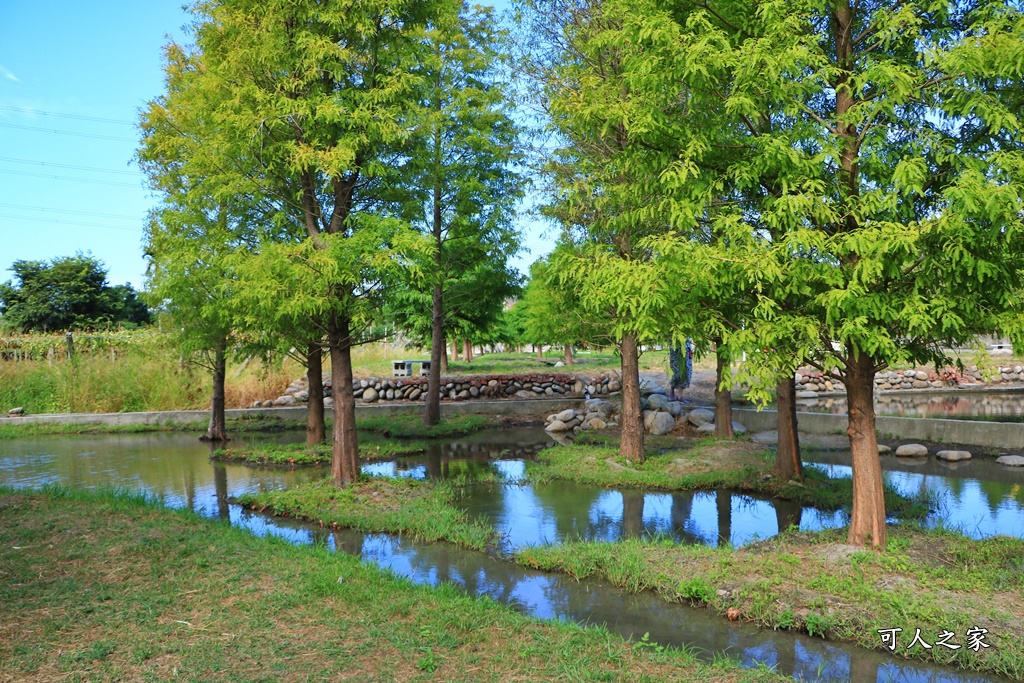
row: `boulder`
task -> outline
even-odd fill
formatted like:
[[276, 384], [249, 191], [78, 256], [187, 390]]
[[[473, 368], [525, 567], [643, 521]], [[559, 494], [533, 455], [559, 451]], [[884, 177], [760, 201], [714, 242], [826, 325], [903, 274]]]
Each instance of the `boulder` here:
[[514, 396], [518, 398], [531, 398], [535, 397], [534, 391], [530, 390], [524, 390], [522, 389], [515, 392]]
[[[594, 429], [603, 429], [607, 427], [607, 423], [603, 420], [599, 418], [593, 418], [585, 423], [589, 428]], [[1024, 460], [1024, 458], [1021, 459]]]
[[664, 410], [669, 402], [670, 404], [668, 397], [662, 394], [651, 394], [647, 399], [649, 407], [654, 410]]
[[958, 450], [941, 450], [936, 453], [936, 457], [939, 459], [951, 462], [955, 462], [968, 460], [972, 458], [972, 454], [968, 451]]
[[617, 380], [612, 380], [607, 384], [609, 392], [612, 392], [621, 390], [621, 383]]
[[273, 401], [273, 405], [278, 407], [289, 406], [294, 406], [297, 402], [294, 396], [290, 395], [285, 395], [279, 397]]
[[675, 417], [679, 417], [682, 413], [684, 409], [683, 403], [676, 401], [671, 401], [665, 405], [664, 409]]
[[414, 388], [407, 398], [414, 401], [419, 399], [423, 392], [418, 388]]
[[570, 408], [562, 411], [555, 415], [554, 419], [565, 422], [574, 418], [575, 412], [574, 410]]
[[331, 397], [326, 397], [324, 400], [324, 407], [327, 408], [333, 407], [333, 398]]
[[713, 411], [703, 408], [699, 408], [691, 411], [687, 416], [687, 420], [697, 428], [706, 423], [713, 422], [715, 415]]
[[569, 430], [568, 426], [563, 422], [559, 420], [555, 420], [548, 424], [545, 428], [546, 431], [553, 432], [564, 432]]
[[25, 408], [23, 406], [10, 409], [8, 414], [11, 416], [19, 416], [25, 414]]
[[662, 435], [671, 432], [675, 425], [675, 420], [670, 413], [659, 411], [650, 411], [644, 421], [646, 430], [651, 434], [656, 435]]
[[715, 431], [715, 425], [712, 423], [704, 423], [697, 427], [695, 431], [702, 434], [713, 434]]
[[747, 430], [745, 426], [739, 423], [734, 421], [732, 425], [734, 435], [743, 435], [747, 433]]
[[996, 459], [997, 463], [1005, 466], [1016, 467], [1024, 467], [1024, 456], [1018, 455], [1005, 455]]
[[879, 455], [887, 455], [892, 454], [893, 450], [890, 446], [882, 444], [878, 444], [877, 447]]
[[377, 401], [379, 397], [378, 391], [372, 387], [368, 387], [363, 391], [362, 401], [370, 403]]
[[928, 455], [928, 451], [927, 447], [921, 444], [912, 443], [910, 444], [904, 444], [898, 447], [895, 451], [895, 455], [898, 457], [919, 457]]

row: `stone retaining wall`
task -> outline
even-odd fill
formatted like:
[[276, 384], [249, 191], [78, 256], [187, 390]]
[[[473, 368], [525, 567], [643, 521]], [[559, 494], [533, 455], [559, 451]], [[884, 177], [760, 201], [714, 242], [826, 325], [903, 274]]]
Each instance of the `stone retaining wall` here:
[[[976, 367], [969, 367], [962, 373], [953, 368], [947, 368], [938, 373], [934, 369], [924, 370], [894, 370], [877, 373], [874, 380], [876, 390], [889, 391], [954, 388], [966, 385], [976, 385], [989, 386], [1010, 383], [1024, 382], [1024, 365], [993, 367], [988, 373]], [[803, 370], [796, 375], [797, 391], [821, 393], [846, 391], [842, 382], [819, 371]], [[810, 394], [805, 393], [797, 398], [812, 398]]]
[[[525, 399], [591, 396], [606, 396], [620, 394], [621, 384], [617, 373], [608, 373], [595, 376], [542, 373], [520, 375], [490, 375], [442, 378], [442, 389], [440, 393], [442, 400], [459, 401], [478, 399]], [[427, 377], [354, 378], [354, 395], [359, 402], [368, 404], [394, 401], [421, 402], [426, 400]], [[308, 387], [304, 378], [293, 382], [282, 397], [254, 402], [251, 408], [296, 406], [308, 402]], [[325, 382], [325, 403], [330, 406], [333, 402], [331, 385]]]

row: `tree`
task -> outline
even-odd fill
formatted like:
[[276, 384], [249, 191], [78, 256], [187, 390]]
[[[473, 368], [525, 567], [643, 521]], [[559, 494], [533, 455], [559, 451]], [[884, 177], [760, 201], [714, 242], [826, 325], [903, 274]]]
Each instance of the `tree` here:
[[[446, 337], [468, 339], [494, 325], [506, 298], [517, 292], [518, 278], [506, 263], [519, 248], [519, 237], [511, 224], [515, 203], [521, 198], [523, 179], [513, 169], [519, 155], [515, 148], [519, 132], [510, 115], [512, 105], [499, 78], [496, 45], [504, 38], [495, 27], [492, 8], [468, 7], [460, 0], [445, 0], [422, 33], [415, 73], [421, 80], [414, 132], [408, 143], [409, 162], [404, 171], [410, 175], [411, 186], [420, 188], [408, 205], [410, 220], [430, 237], [431, 257], [422, 264], [423, 282], [413, 284], [397, 308], [402, 326], [430, 340], [431, 360], [423, 422], [429, 426], [440, 419], [440, 380]], [[422, 310], [430, 310], [429, 330], [423, 330]]]
[[16, 260], [11, 267], [17, 282], [8, 281], [0, 286], [0, 316], [4, 326], [23, 332], [41, 332], [78, 329], [93, 329], [118, 325], [134, 326], [150, 322], [150, 311], [139, 299], [130, 284], [111, 286], [107, 284], [107, 271], [99, 259], [79, 253], [74, 256], [53, 258], [50, 262]]
[[[321, 327], [331, 357], [334, 406], [332, 477], [339, 486], [353, 481], [359, 474], [351, 359], [351, 347], [368, 339], [367, 332], [382, 308], [382, 291], [398, 271], [410, 266], [422, 243], [403, 218], [394, 189], [405, 187], [396, 172], [409, 131], [418, 80], [413, 71], [417, 40], [433, 5], [397, 0], [378, 0], [358, 3], [302, 1], [271, 5], [251, 0], [221, 0], [196, 5], [195, 53], [201, 56], [202, 72], [187, 90], [168, 94], [167, 109], [193, 111], [210, 124], [203, 151], [206, 169], [215, 184], [276, 205], [280, 224], [296, 221], [307, 233], [301, 243], [266, 243], [258, 251], [266, 273], [275, 273], [261, 287], [293, 317], [305, 316]], [[223, 89], [225, 97], [207, 97], [202, 93]]]
[[[873, 376], [893, 362], [949, 362], [941, 348], [967, 343], [974, 335], [998, 329], [1019, 338], [1024, 188], [1019, 112], [1023, 63], [1018, 57], [1024, 25], [1019, 7], [985, 0], [930, 5], [807, 1], [798, 3], [761, 3], [755, 12], [745, 3], [675, 3], [667, 13], [676, 18], [679, 72], [686, 87], [719, 99], [715, 108], [730, 121], [712, 131], [700, 117], [679, 128], [682, 151], [677, 167], [696, 169], [706, 184], [720, 182], [756, 198], [721, 216], [718, 229], [734, 238], [732, 254], [761, 290], [749, 333], [767, 348], [785, 347], [846, 385], [855, 495], [848, 542], [885, 549], [885, 515], [874, 419]], [[722, 143], [740, 147], [744, 153], [731, 158], [715, 146]]]

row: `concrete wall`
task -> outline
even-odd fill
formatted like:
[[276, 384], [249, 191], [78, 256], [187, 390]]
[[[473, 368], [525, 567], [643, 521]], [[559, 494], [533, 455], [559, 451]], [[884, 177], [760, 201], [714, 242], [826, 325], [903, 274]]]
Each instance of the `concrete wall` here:
[[[30, 415], [18, 417], [0, 417], [0, 425], [43, 423], [60, 424], [92, 424], [109, 426], [191, 424], [209, 421], [209, 410], [184, 410], [182, 411], [134, 412], [99, 414], [70, 414]], [[485, 415], [546, 415], [567, 409], [579, 407], [583, 399], [577, 398], [538, 399], [515, 401], [491, 401], [441, 402], [441, 416], [474, 414]], [[237, 409], [225, 411], [227, 419], [268, 417], [305, 423], [307, 412], [306, 406], [275, 408]], [[386, 415], [400, 415], [423, 414], [423, 403], [396, 403], [392, 404], [356, 405], [356, 418]], [[332, 411], [327, 410], [327, 422], [333, 421]]]
[[[893, 439], [965, 444], [1006, 448], [1024, 448], [1024, 423], [992, 422], [964, 420], [877, 416], [876, 429], [879, 435]], [[798, 425], [800, 430], [809, 433], [832, 434], [844, 433], [848, 425], [848, 418], [844, 415], [798, 412]], [[733, 409], [733, 419], [742, 424], [751, 432], [775, 430], [777, 426], [777, 412], [772, 410]]]

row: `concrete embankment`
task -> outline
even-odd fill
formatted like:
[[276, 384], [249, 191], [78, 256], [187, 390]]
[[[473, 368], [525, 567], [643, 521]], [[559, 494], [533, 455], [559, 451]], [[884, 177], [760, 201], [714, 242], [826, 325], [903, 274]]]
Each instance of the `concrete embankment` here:
[[[171, 425], [192, 424], [209, 420], [209, 410], [170, 411], [107, 413], [52, 414], [30, 415], [0, 418], [0, 425], [17, 425], [45, 423], [54, 424], [90, 424], [108, 426], [149, 425]], [[582, 399], [576, 398], [491, 401], [442, 402], [441, 407], [442, 415], [545, 415], [580, 406]], [[302, 422], [306, 421], [307, 410], [305, 406], [296, 407], [240, 409], [225, 410], [227, 419], [245, 419], [276, 418], [291, 421]], [[423, 403], [356, 405], [356, 417], [420, 414], [423, 410]], [[327, 422], [333, 421], [333, 412], [327, 411]]]
[[[876, 429], [880, 436], [904, 440], [914, 440], [943, 443], [953, 443], [1014, 449], [1024, 447], [1024, 423], [992, 422], [965, 420], [877, 416]], [[822, 413], [798, 412], [798, 427], [803, 432], [823, 434], [844, 433], [848, 426], [848, 416]], [[777, 430], [777, 411], [771, 410], [733, 409], [733, 419], [742, 424], [751, 432]]]

